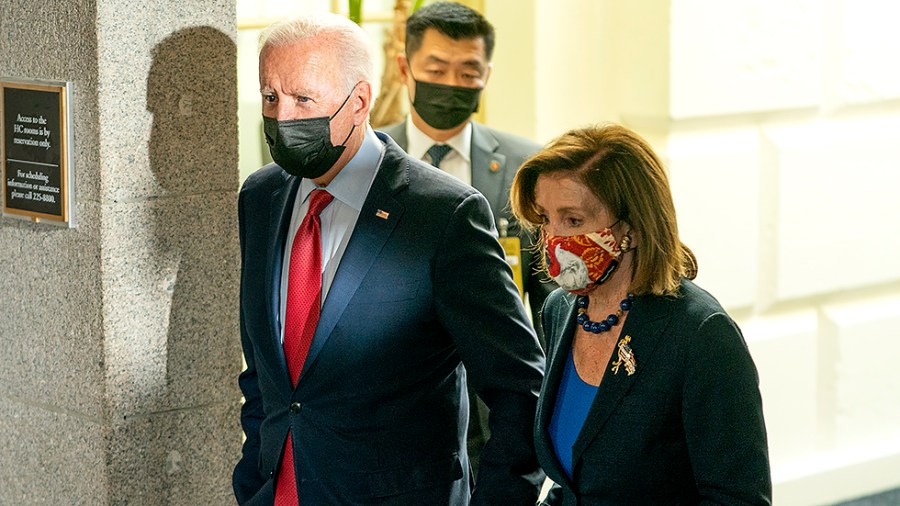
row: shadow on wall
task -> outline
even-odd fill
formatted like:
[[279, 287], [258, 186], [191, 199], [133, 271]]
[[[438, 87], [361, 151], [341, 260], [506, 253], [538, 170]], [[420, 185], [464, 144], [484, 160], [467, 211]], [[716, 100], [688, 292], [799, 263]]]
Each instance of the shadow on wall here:
[[145, 347], [132, 375], [133, 391], [124, 396], [139, 405], [122, 409], [137, 415], [124, 417], [111, 428], [109, 459], [110, 482], [119, 489], [110, 491], [111, 504], [224, 504], [233, 501], [230, 485], [231, 471], [240, 454], [239, 398], [235, 382], [241, 365], [237, 306], [238, 302], [239, 267], [235, 191], [237, 187], [236, 48], [231, 37], [212, 27], [192, 27], [172, 33], [154, 48], [152, 64], [147, 80], [147, 108], [153, 118], [148, 147], [150, 166], [161, 191], [147, 202], [146, 227], [151, 240], [136, 253], [135, 269], [146, 268], [152, 295], [148, 296], [150, 320], [161, 323], [155, 328], [134, 329], [134, 347]]
[[[210, 162], [224, 159], [237, 160], [237, 131], [236, 46], [229, 36], [211, 27], [195, 27], [178, 31], [169, 36], [154, 49], [152, 66], [147, 79], [147, 109], [154, 115], [149, 146], [150, 164], [159, 184], [172, 194], [196, 194], [201, 189], [232, 189], [237, 187], [237, 173], [234, 167], [222, 167]], [[229, 146], [231, 153], [222, 153], [222, 146]]]

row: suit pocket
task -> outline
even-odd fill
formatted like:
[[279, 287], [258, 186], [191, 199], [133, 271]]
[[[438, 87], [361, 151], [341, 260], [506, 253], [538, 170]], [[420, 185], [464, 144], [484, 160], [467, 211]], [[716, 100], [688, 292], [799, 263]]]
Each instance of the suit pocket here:
[[388, 497], [451, 483], [462, 478], [463, 474], [462, 466], [458, 455], [455, 453], [450, 456], [442, 459], [397, 469], [368, 473], [368, 480], [372, 497]]

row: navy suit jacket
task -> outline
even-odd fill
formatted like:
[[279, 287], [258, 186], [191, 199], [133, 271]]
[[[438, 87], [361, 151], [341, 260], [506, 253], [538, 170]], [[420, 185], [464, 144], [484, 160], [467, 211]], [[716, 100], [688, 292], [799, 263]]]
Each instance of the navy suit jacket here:
[[[247, 438], [233, 476], [234, 491], [240, 504], [270, 504], [288, 430], [292, 433], [300, 504], [466, 505], [471, 504], [528, 504], [534, 501], [543, 475], [537, 467], [531, 430], [543, 369], [543, 356], [507, 268], [484, 196], [421, 161], [409, 158], [388, 136], [377, 134], [386, 147], [384, 155], [323, 306], [313, 342], [296, 387], [291, 387], [277, 328], [281, 263], [286, 233], [299, 181], [274, 164], [263, 168], [246, 180], [239, 197], [242, 274], [240, 302], [241, 336], [247, 367], [238, 380], [245, 398], [241, 418]], [[473, 491], [464, 444], [468, 408], [465, 390], [468, 380], [491, 407], [493, 436], [483, 454], [478, 484]]]
[[[524, 292], [528, 294], [529, 304], [534, 321], [534, 325], [540, 337], [542, 336], [540, 325], [540, 311], [546, 298], [557, 286], [546, 279], [546, 275], [541, 272], [540, 257], [533, 252], [533, 235], [517, 226], [517, 221], [512, 214], [509, 202], [510, 187], [517, 171], [524, 161], [540, 149], [541, 145], [522, 137], [499, 131], [473, 121], [470, 159], [471, 159], [471, 184], [488, 199], [496, 223], [501, 217], [507, 219], [510, 224], [509, 236], [519, 236], [522, 247], [520, 254], [523, 278]], [[379, 129], [393, 138], [403, 150], [407, 149], [406, 121]]]
[[[541, 394], [535, 429], [536, 446], [540, 462], [549, 477], [558, 485], [545, 503], [550, 505], [689, 504], [770, 505], [771, 485], [766, 436], [756, 370], [739, 329], [712, 296], [690, 281], [682, 281], [679, 297], [637, 296], [619, 335], [630, 336], [637, 371], [629, 377], [623, 365], [616, 375], [610, 369], [618, 354], [614, 351], [584, 425], [573, 447], [573, 479], [568, 478], [557, 457], [548, 431], [562, 375], [572, 344], [575, 328], [575, 296], [560, 289], [549, 295], [543, 315], [548, 343], [548, 368]], [[597, 339], [611, 338], [601, 333]]]

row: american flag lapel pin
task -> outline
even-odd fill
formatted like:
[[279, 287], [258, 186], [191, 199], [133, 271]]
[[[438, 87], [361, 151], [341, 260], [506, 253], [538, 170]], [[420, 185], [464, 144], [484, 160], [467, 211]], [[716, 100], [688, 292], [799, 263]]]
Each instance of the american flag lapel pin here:
[[385, 211], [384, 210], [378, 209], [376, 213], [375, 212], [376, 217], [386, 220], [388, 219], [389, 215], [389, 213]]

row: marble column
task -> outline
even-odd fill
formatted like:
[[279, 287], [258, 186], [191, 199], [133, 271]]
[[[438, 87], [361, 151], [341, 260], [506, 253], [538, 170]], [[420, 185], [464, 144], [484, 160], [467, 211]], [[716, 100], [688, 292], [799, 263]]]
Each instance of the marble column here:
[[237, 160], [235, 2], [214, 0], [134, 2], [127, 0], [83, 0], [55, 1], [5, 0], [0, 21], [0, 77], [71, 81], [74, 85], [74, 151], [76, 228], [69, 229], [2, 218], [0, 225], [0, 504], [230, 504], [230, 474], [242, 443], [238, 417], [240, 395], [235, 382], [241, 366], [238, 321], [239, 252], [236, 215], [238, 179]]

